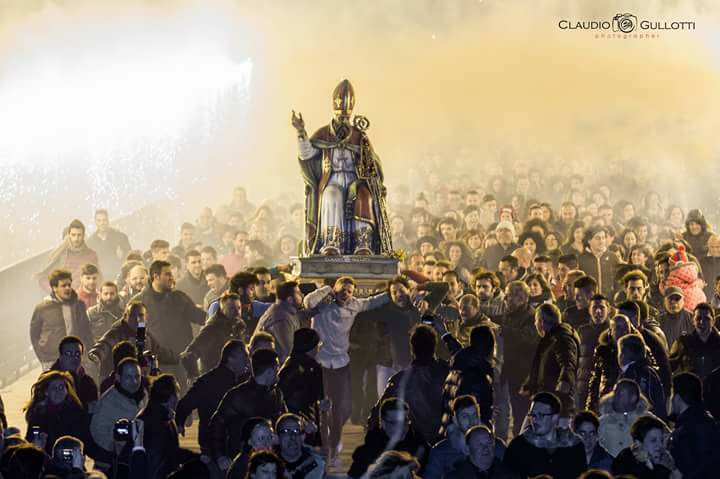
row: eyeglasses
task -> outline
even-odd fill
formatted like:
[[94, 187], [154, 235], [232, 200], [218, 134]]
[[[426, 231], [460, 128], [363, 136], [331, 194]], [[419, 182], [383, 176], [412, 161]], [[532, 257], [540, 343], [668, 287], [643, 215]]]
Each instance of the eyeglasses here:
[[284, 428], [279, 430], [279, 434], [285, 435], [298, 436], [303, 434], [302, 430], [298, 428]]
[[543, 419], [547, 417], [555, 415], [555, 413], [534, 413], [528, 412], [527, 417], [534, 420]]

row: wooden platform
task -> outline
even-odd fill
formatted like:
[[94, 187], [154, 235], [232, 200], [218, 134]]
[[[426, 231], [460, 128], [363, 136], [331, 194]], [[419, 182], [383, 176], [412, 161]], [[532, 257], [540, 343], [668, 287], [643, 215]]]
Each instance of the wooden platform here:
[[[9, 426], [19, 428], [24, 436], [26, 429], [26, 423], [22, 409], [29, 400], [31, 387], [41, 372], [39, 368], [29, 372], [17, 381], [0, 390], [0, 394], [4, 403]], [[341, 478], [351, 465], [351, 455], [355, 448], [362, 443], [364, 433], [361, 427], [347, 424], [343, 432], [343, 449], [341, 453], [342, 469], [330, 471]], [[180, 437], [181, 446], [195, 451], [199, 451], [197, 440], [197, 421], [194, 421], [192, 426], [186, 429], [186, 435]]]

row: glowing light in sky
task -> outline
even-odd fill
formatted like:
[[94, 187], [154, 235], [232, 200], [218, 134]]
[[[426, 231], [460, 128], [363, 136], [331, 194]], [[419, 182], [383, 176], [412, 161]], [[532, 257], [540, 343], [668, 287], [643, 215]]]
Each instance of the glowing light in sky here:
[[[31, 25], [20, 35], [22, 48], [0, 52], [0, 203], [9, 207], [0, 209], [0, 218], [8, 235], [18, 237], [5, 246], [27, 245], [40, 235], [54, 235], [48, 246], [57, 240], [57, 223], [65, 224], [71, 217], [87, 217], [95, 207], [109, 207], [116, 216], [142, 207], [154, 200], [174, 198], [181, 178], [209, 161], [202, 153], [210, 149], [219, 130], [226, 129], [231, 108], [247, 105], [252, 71], [252, 60], [235, 56], [225, 41], [231, 31], [220, 14], [193, 10], [175, 16], [149, 15], [72, 19], [66, 23], [51, 18], [52, 27]], [[29, 246], [31, 253], [44, 246]], [[6, 261], [0, 253], [0, 266]], [[196, 155], [190, 162], [188, 152]]]

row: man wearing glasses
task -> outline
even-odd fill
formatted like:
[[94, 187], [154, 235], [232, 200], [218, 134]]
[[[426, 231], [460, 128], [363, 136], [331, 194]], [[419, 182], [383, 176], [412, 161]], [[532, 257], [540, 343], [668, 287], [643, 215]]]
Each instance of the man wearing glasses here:
[[51, 370], [64, 371], [71, 374], [73, 378], [78, 396], [86, 411], [92, 412], [92, 407], [98, 399], [98, 387], [94, 380], [85, 371], [82, 365], [82, 358], [84, 351], [84, 344], [80, 338], [73, 336], [66, 336], [59, 342], [59, 359], [51, 366]]
[[308, 446], [304, 445], [305, 435], [305, 430], [303, 427], [303, 420], [298, 416], [291, 413], [287, 413], [280, 417], [276, 423], [276, 430], [279, 440], [279, 447], [278, 454], [285, 463], [285, 467], [286, 475], [294, 479], [319, 479], [324, 477], [325, 463], [321, 456], [316, 453]]
[[522, 433], [511, 441], [506, 451], [503, 462], [511, 471], [522, 477], [533, 477], [546, 474], [558, 479], [575, 479], [587, 469], [585, 449], [580, 437], [569, 430], [558, 427], [560, 416], [561, 403], [557, 396], [548, 392], [539, 392], [532, 397], [531, 404], [526, 420], [527, 426]]

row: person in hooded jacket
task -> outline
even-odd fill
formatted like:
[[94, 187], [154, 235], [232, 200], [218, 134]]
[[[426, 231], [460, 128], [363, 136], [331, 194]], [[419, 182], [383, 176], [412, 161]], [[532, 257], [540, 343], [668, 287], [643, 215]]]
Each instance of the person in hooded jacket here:
[[598, 429], [599, 444], [605, 448], [612, 457], [616, 456], [625, 448], [632, 444], [630, 430], [633, 423], [637, 418], [646, 415], [650, 415], [650, 403], [642, 393], [637, 383], [628, 379], [621, 379], [615, 385], [612, 391], [604, 396], [600, 401], [599, 408], [600, 423]]
[[686, 230], [682, 235], [683, 240], [689, 244], [692, 249], [692, 253], [695, 257], [700, 258], [706, 255], [708, 250], [708, 240], [712, 234], [709, 230], [708, 224], [701, 210], [697, 209], [689, 210], [685, 223]]

